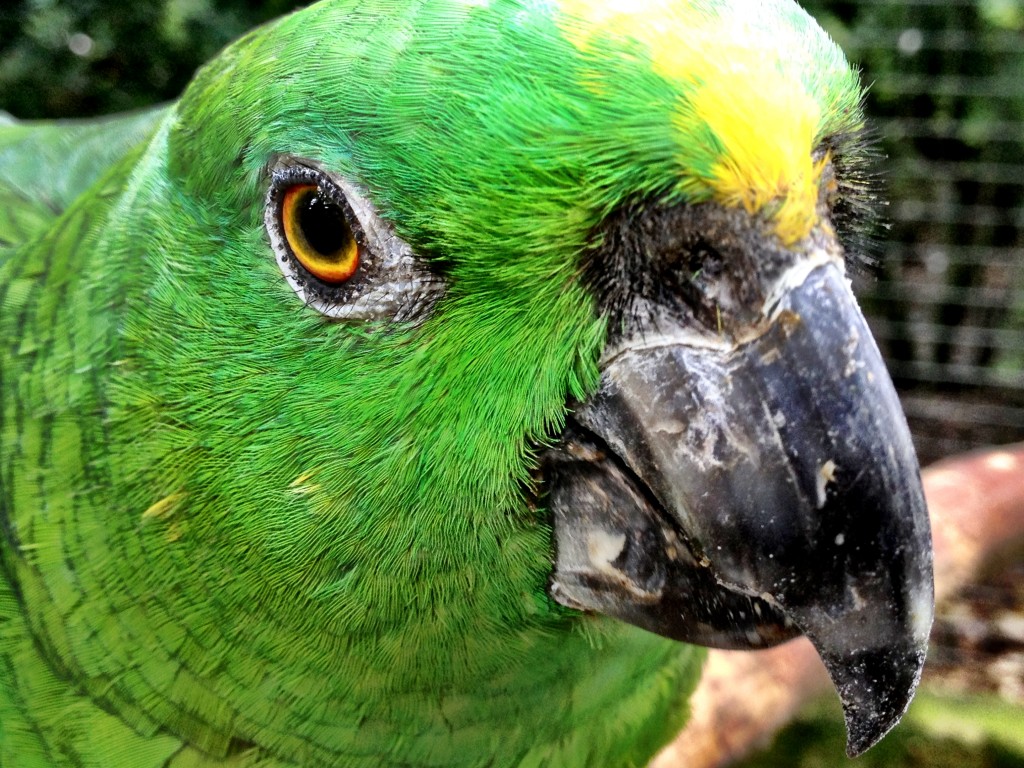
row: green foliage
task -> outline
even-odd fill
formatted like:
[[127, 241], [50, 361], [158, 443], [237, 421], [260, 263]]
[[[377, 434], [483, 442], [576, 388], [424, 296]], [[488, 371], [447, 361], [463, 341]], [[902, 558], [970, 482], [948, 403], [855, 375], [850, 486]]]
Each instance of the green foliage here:
[[[1024, 72], [1024, 56], [1008, 55], [1008, 46], [1014, 43], [1013, 33], [1024, 21], [1021, 3], [1011, 0], [987, 0], [973, 3], [929, 4], [834, 2], [827, 0], [805, 0], [804, 4], [838, 40], [852, 60], [864, 69], [869, 88], [869, 113], [881, 121], [900, 119], [930, 126], [909, 135], [886, 136], [885, 153], [898, 162], [906, 157], [924, 161], [996, 163], [1014, 163], [1019, 159], [1020, 145], [1005, 141], [1006, 125], [1024, 119], [1024, 90], [1019, 86]], [[921, 190], [911, 175], [887, 174], [891, 195], [898, 200], [919, 198]], [[1011, 200], [989, 202], [1010, 207]]]
[[267, 0], [258, 3], [239, 0], [144, 0], [128, 3], [105, 0], [7, 0], [0, 5], [0, 108], [21, 118], [62, 117], [105, 114], [135, 109], [177, 97], [199, 66], [207, 61], [223, 46], [257, 24], [308, 3], [294, 0]]
[[1021, 708], [1006, 703], [992, 695], [970, 698], [953, 697], [922, 689], [901, 724], [874, 748], [855, 760], [841, 758], [845, 736], [837, 707], [822, 704], [805, 713], [800, 719], [779, 734], [770, 748], [743, 762], [739, 768], [891, 768], [1020, 768], [1024, 765], [1024, 737], [1020, 729]]

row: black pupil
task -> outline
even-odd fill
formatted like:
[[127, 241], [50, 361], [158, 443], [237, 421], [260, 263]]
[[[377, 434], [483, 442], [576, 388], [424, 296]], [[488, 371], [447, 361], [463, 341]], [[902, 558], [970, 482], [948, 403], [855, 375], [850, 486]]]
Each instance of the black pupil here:
[[340, 206], [314, 192], [309, 192], [299, 201], [298, 222], [302, 232], [311, 248], [323, 256], [330, 256], [338, 254], [349, 245], [352, 236]]

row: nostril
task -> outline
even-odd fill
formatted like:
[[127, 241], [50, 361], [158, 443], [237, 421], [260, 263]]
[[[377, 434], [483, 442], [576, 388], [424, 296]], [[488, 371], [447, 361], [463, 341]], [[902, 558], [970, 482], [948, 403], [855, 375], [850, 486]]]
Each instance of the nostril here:
[[694, 278], [702, 276], [714, 278], [720, 276], [724, 269], [723, 257], [720, 251], [703, 237], [699, 237], [696, 242], [689, 250], [688, 263], [690, 273]]

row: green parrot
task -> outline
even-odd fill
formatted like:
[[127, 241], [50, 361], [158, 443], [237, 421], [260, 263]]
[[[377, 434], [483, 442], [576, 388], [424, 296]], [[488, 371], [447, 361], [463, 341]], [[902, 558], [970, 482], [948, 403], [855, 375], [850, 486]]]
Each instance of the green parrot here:
[[859, 79], [829, 37], [792, 0], [326, 0], [250, 33], [202, 69], [177, 103], [137, 115], [84, 123], [34, 124], [5, 120], [0, 142], [0, 766], [47, 766], [641, 766], [681, 727], [706, 646], [759, 649], [803, 633], [816, 645], [845, 707], [851, 754], [866, 750], [901, 718], [920, 676], [932, 614], [930, 534], [916, 460], [896, 395], [844, 275], [871, 207]]

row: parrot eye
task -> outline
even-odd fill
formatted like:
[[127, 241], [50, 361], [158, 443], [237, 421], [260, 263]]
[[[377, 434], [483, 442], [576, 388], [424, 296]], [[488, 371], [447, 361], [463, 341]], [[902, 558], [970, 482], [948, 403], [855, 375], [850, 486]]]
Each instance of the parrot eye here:
[[347, 207], [340, 204], [314, 184], [298, 183], [288, 188], [284, 193], [281, 205], [281, 225], [289, 247], [297, 260], [312, 276], [328, 284], [340, 284], [349, 279], [358, 268], [360, 248], [348, 216]]
[[301, 283], [304, 290], [324, 295], [353, 278], [359, 267], [366, 240], [363, 228], [344, 192], [326, 173], [312, 167], [296, 165], [277, 170], [273, 176], [266, 217], [266, 224], [283, 270], [292, 283]]
[[311, 308], [332, 319], [375, 319], [418, 320], [430, 309], [444, 288], [443, 276], [417, 256], [378, 213], [365, 192], [355, 184], [308, 161], [282, 154], [269, 167], [270, 182], [263, 221], [278, 265], [291, 289]]

